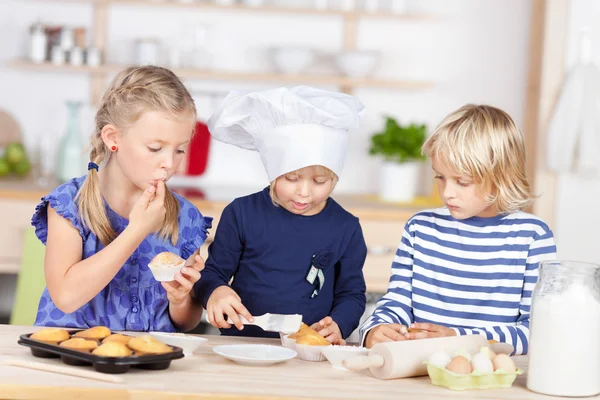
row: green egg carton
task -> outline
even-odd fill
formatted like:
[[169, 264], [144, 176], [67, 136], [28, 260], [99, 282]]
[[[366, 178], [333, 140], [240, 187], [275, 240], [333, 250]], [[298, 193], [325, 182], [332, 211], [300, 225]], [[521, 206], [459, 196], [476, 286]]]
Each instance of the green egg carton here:
[[513, 373], [507, 373], [501, 370], [496, 371], [490, 374], [481, 374], [476, 371], [468, 375], [457, 374], [435, 365], [427, 363], [427, 370], [433, 384], [437, 386], [442, 386], [452, 390], [462, 391], [463, 390], [480, 389], [503, 388], [511, 387], [517, 376], [522, 374], [524, 370], [518, 369]]

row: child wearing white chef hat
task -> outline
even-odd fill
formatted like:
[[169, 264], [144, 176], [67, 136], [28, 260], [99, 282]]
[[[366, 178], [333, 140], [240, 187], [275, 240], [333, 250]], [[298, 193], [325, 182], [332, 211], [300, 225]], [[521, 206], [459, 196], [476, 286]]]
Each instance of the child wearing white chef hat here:
[[[352, 96], [303, 86], [290, 88], [281, 88], [249, 93], [231, 92], [209, 121], [209, 130], [215, 139], [250, 150], [259, 151], [271, 185], [260, 192], [234, 200], [223, 211], [202, 277], [194, 287], [195, 296], [207, 309], [209, 321], [227, 335], [262, 336], [277, 336], [250, 325], [243, 327], [239, 314], [252, 322], [252, 315], [274, 314], [302, 314], [304, 322], [311, 325], [332, 343], [341, 343], [358, 325], [365, 308], [365, 284], [362, 269], [366, 256], [366, 246], [358, 219], [329, 197], [337, 182], [344, 162], [349, 131], [357, 128], [364, 112], [364, 106]], [[227, 322], [229, 316], [237, 330]]]

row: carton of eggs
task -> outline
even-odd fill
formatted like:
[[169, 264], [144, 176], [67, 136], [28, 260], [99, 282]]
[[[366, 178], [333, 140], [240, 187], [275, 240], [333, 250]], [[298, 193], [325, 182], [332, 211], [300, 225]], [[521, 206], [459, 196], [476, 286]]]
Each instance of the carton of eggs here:
[[431, 355], [426, 363], [428, 373], [434, 385], [443, 386], [453, 390], [500, 388], [511, 387], [517, 375], [523, 374], [523, 370], [517, 369], [512, 359], [506, 354], [495, 354], [489, 347], [482, 347], [478, 353], [472, 356], [464, 351], [459, 351], [452, 355], [444, 352], [438, 352]]

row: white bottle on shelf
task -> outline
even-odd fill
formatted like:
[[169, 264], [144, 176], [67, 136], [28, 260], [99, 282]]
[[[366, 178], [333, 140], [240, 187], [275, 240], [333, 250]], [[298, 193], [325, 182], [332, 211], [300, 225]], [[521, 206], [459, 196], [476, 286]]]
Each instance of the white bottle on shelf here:
[[30, 44], [29, 59], [34, 63], [42, 63], [46, 61], [48, 40], [47, 36], [45, 32], [45, 27], [39, 22], [31, 27], [30, 36]]
[[83, 64], [83, 49], [82, 49], [78, 47], [74, 47], [69, 53], [69, 63], [74, 66], [82, 66]]
[[61, 31], [60, 40], [60, 46], [64, 52], [69, 51], [74, 47], [75, 47], [75, 39], [74, 30], [71, 28], [67, 27], [63, 27]]
[[101, 63], [101, 54], [100, 49], [99, 49], [95, 47], [89, 47], [86, 52], [86, 64], [91, 67], [96, 67], [100, 65]]
[[355, 4], [355, 0], [340, 0], [341, 4], [341, 9], [344, 11], [352, 11], [354, 10], [356, 6]]
[[364, 6], [366, 11], [370, 13], [377, 13], [379, 10], [379, 0], [365, 0], [365, 4]]
[[57, 65], [64, 65], [66, 61], [66, 56], [65, 52], [60, 46], [56, 45], [52, 47], [51, 54], [51, 60], [52, 64]]
[[408, 0], [392, 0], [392, 12], [396, 14], [407, 14], [408, 12], [409, 5], [408, 4]]
[[315, 0], [315, 8], [318, 10], [327, 10], [328, 6], [328, 0]]

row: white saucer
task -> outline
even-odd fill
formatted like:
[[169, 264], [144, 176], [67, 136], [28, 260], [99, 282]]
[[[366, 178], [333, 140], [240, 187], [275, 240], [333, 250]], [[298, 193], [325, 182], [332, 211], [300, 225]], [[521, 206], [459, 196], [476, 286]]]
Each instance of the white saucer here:
[[286, 361], [295, 357], [298, 354], [293, 350], [283, 347], [270, 345], [248, 344], [241, 344], [239, 345], [224, 345], [216, 346], [212, 349], [215, 353], [235, 362], [242, 365], [270, 365]]

